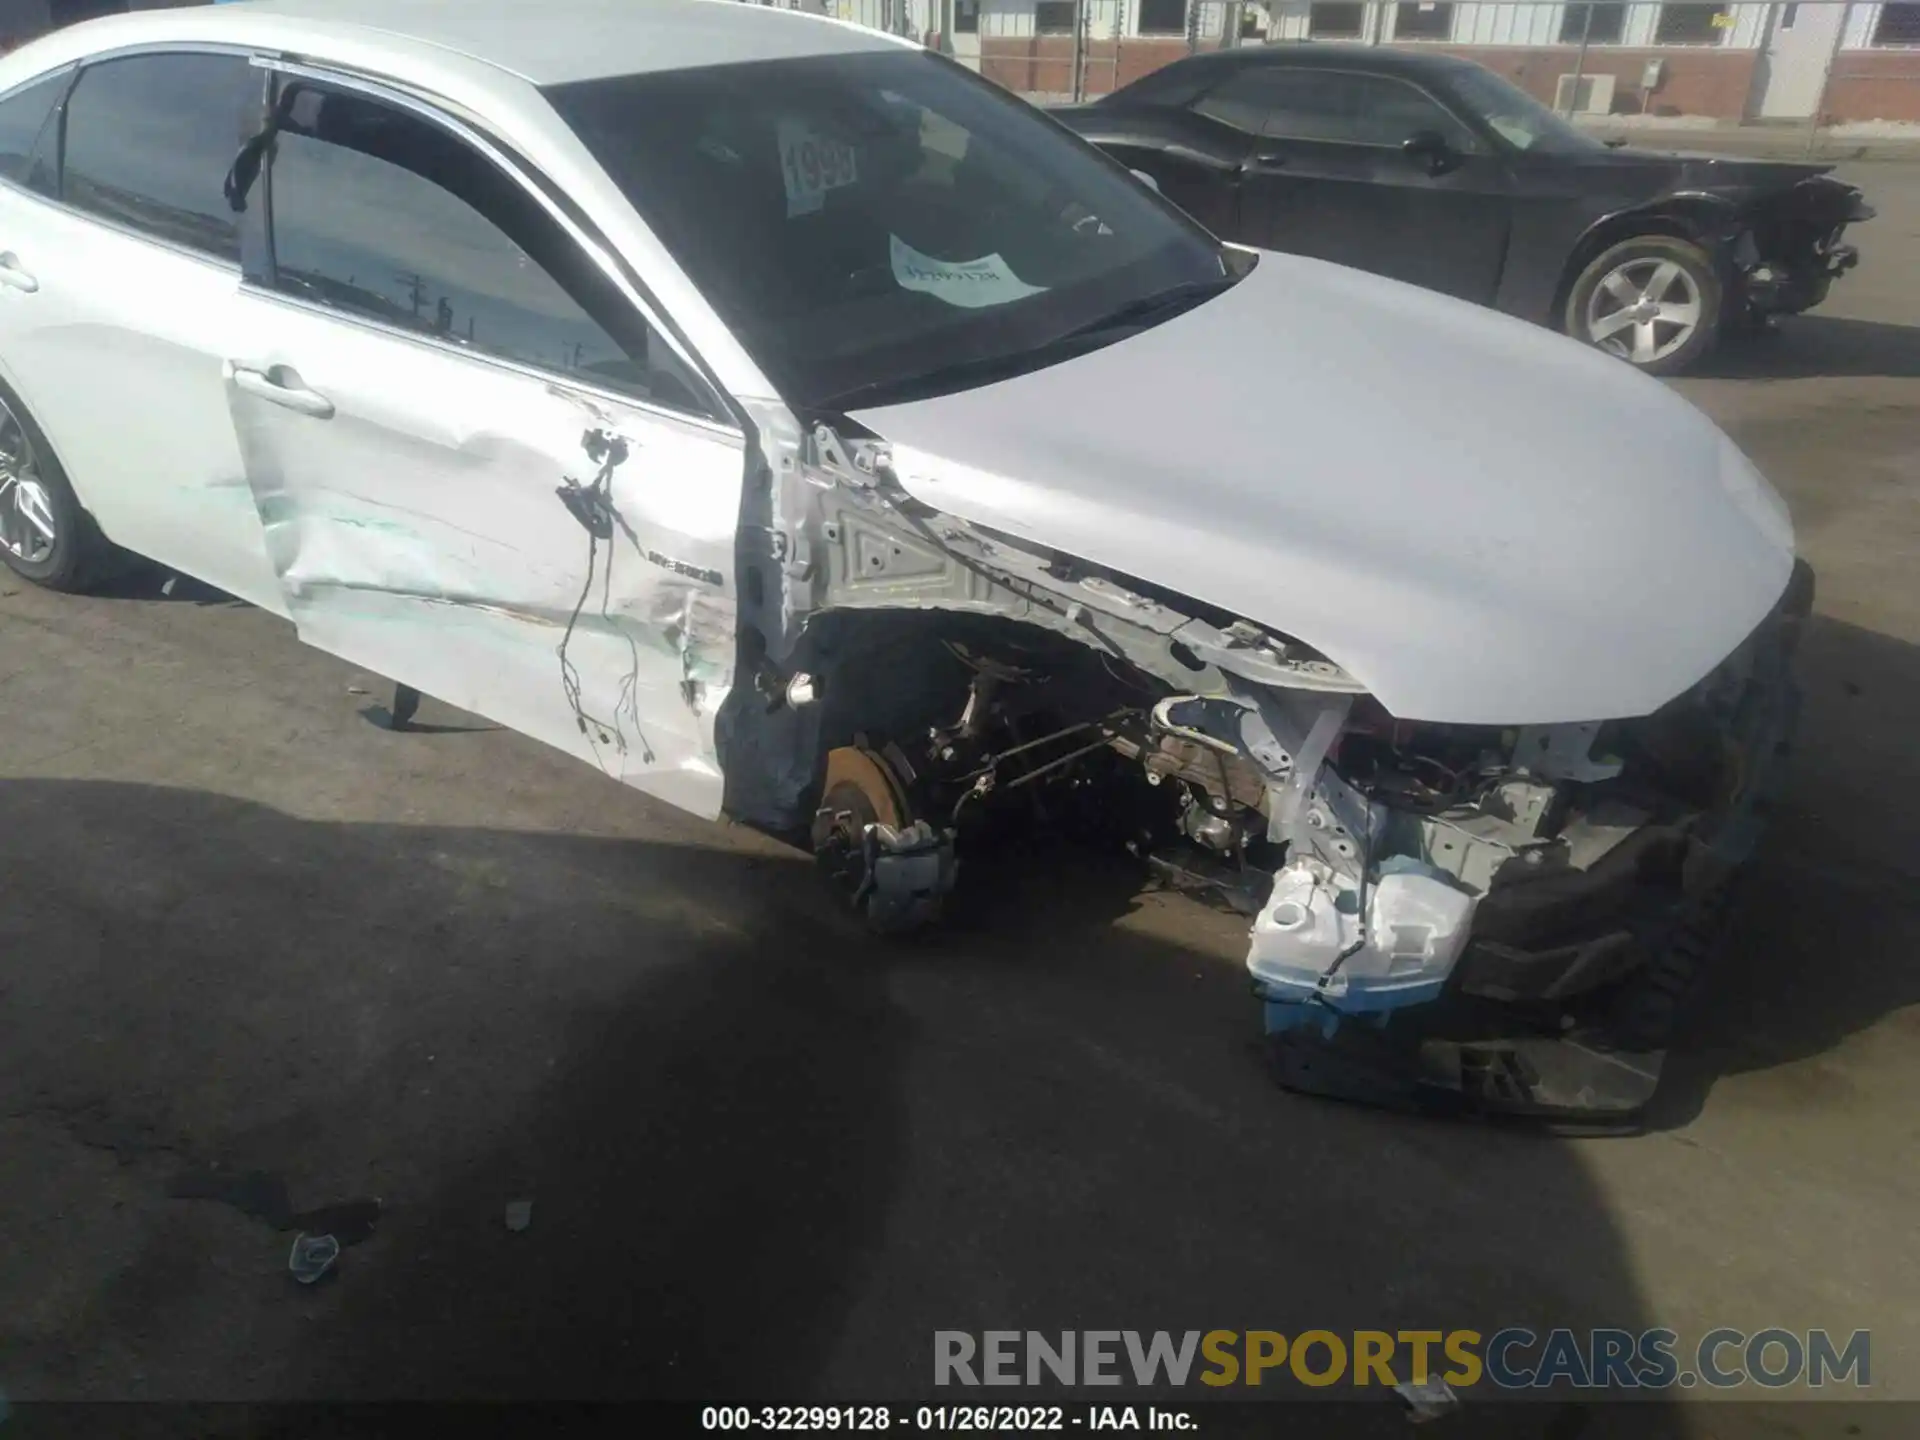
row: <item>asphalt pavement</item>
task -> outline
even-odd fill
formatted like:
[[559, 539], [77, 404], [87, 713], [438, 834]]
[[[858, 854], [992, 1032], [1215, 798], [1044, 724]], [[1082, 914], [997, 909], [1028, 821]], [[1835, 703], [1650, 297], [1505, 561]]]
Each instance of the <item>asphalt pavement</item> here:
[[[1262, 1075], [1237, 926], [1076, 854], [1007, 856], [945, 933], [884, 949], [828, 913], [805, 860], [754, 834], [685, 818], [535, 744], [426, 702], [421, 734], [381, 727], [382, 682], [299, 645], [286, 624], [193, 585], [134, 575], [110, 595], [73, 600], [0, 579], [0, 1392], [28, 1399], [924, 1397], [935, 1329], [1390, 1329], [1568, 1325], [1871, 1329], [1875, 1393], [1920, 1400], [1920, 1253], [1911, 1243], [1920, 1040], [1920, 298], [1920, 165], [1863, 168], [1881, 217], [1859, 233], [1866, 259], [1825, 310], [1680, 387], [1727, 426], [1785, 493], [1821, 588], [1802, 658], [1807, 714], [1790, 802], [1769, 840], [1701, 1026], [1673, 1067], [1655, 1134], [1581, 1142], [1395, 1117], [1281, 1094]], [[377, 1195], [384, 1218], [320, 1286], [290, 1282], [287, 1233], [226, 1203], [170, 1195], [183, 1173], [272, 1174], [297, 1210]], [[1664, 1416], [1671, 1433], [1897, 1436], [1911, 1413], [1811, 1405], [1782, 1415]], [[1648, 1434], [1653, 1421], [1529, 1411], [1472, 1433]], [[1620, 466], [1645, 460], [1623, 424]]]

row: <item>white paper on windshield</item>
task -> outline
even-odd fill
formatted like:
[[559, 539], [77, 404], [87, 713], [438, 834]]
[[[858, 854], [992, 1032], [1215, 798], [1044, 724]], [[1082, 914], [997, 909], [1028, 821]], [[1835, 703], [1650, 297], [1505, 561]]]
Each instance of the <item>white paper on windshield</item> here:
[[855, 148], [794, 119], [781, 117], [776, 129], [789, 218], [820, 211], [830, 190], [856, 183], [857, 167]]
[[905, 289], [926, 293], [955, 306], [965, 308], [981, 308], [1008, 303], [1040, 292], [1046, 288], [1027, 284], [1014, 275], [1003, 258], [997, 253], [966, 262], [949, 262], [928, 257], [894, 236], [890, 236], [891, 262], [895, 280]]

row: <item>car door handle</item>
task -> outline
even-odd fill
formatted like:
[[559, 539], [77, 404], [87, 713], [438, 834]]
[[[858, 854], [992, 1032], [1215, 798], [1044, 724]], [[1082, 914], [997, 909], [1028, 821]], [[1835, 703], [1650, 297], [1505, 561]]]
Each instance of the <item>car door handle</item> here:
[[1284, 154], [1274, 153], [1263, 153], [1251, 157], [1241, 162], [1233, 173], [1232, 178], [1237, 181], [1249, 176], [1270, 173], [1284, 167], [1289, 162]]
[[264, 370], [229, 362], [230, 377], [238, 389], [272, 403], [314, 418], [329, 419], [335, 414], [335, 407], [325, 396], [306, 387], [297, 372], [288, 366], [276, 365]]
[[0, 254], [0, 283], [27, 293], [32, 293], [38, 290], [38, 280], [21, 266], [17, 256], [11, 250]]

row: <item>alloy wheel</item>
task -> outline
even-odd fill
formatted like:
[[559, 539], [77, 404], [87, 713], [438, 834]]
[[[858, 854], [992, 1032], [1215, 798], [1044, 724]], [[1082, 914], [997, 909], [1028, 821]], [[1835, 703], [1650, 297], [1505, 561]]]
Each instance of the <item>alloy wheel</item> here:
[[1700, 326], [1705, 302], [1698, 281], [1684, 266], [1669, 258], [1643, 257], [1625, 261], [1605, 275], [1587, 299], [1585, 322], [1589, 339], [1604, 350], [1643, 366], [1663, 359], [1685, 346]]
[[0, 546], [28, 565], [44, 564], [53, 554], [59, 538], [52, 497], [41, 477], [31, 441], [20, 421], [4, 400], [0, 400]]

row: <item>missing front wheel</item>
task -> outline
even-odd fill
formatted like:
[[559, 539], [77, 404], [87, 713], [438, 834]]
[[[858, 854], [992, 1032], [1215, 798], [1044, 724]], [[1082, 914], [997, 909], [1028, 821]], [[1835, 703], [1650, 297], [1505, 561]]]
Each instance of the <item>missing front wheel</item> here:
[[957, 869], [953, 835], [914, 815], [904, 784], [882, 756], [857, 744], [830, 753], [821, 803], [814, 816], [810, 837], [816, 861], [831, 890], [879, 933], [898, 934], [918, 930], [938, 919], [946, 895], [952, 890]]

